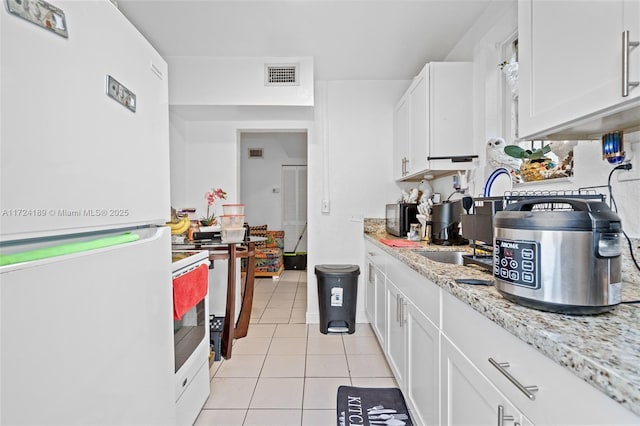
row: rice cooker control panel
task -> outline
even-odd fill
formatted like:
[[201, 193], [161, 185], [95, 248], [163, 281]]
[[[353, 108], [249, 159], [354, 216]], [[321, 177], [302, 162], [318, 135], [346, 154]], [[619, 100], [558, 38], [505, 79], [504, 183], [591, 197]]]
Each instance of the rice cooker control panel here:
[[540, 244], [533, 241], [523, 241], [515, 240], [495, 239], [494, 250], [494, 277], [512, 284], [529, 288], [536, 289], [540, 288]]

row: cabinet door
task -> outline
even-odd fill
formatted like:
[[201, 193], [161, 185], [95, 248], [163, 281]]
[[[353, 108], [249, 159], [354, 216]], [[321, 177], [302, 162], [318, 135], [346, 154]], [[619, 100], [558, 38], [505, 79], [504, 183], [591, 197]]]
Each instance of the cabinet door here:
[[376, 269], [375, 300], [375, 319], [373, 324], [375, 332], [382, 348], [386, 349], [386, 283], [385, 277], [380, 271]]
[[409, 89], [410, 107], [410, 150], [409, 148], [410, 159], [409, 164], [411, 173], [417, 172], [428, 169], [428, 163], [427, 158], [429, 154], [428, 150], [429, 146], [429, 137], [428, 133], [429, 123], [429, 66], [426, 66], [416, 78]]
[[366, 261], [365, 301], [365, 313], [369, 322], [373, 324], [375, 320], [375, 298], [376, 276], [376, 270], [375, 265], [370, 257], [366, 256]]
[[406, 341], [406, 316], [404, 315], [406, 307], [406, 300], [404, 296], [391, 281], [387, 280], [387, 357], [391, 368], [401, 389], [405, 389]]
[[[640, 87], [633, 88], [627, 97], [622, 96], [622, 32], [629, 29], [631, 41], [640, 40], [640, 2], [636, 0], [605, 0], [547, 1], [521, 0], [518, 7], [519, 35], [520, 94], [519, 99], [519, 136], [525, 138], [544, 134], [549, 130], [561, 128], [566, 124], [592, 114], [605, 113], [615, 108], [631, 104], [637, 105], [640, 100]], [[630, 80], [640, 81], [640, 48], [630, 50]]]
[[441, 368], [442, 380], [442, 400], [441, 405], [442, 425], [499, 425], [512, 426], [516, 422], [521, 423], [521, 415], [516, 409], [447, 338], [443, 336], [441, 340], [442, 350], [441, 354], [442, 358]]
[[[438, 62], [429, 64], [428, 78], [429, 82], [428, 92], [429, 106], [427, 111], [428, 117], [428, 157], [472, 156], [474, 152], [473, 140], [473, 64], [469, 62]], [[469, 163], [452, 163], [449, 159], [447, 167], [457, 169], [464, 166], [469, 167]], [[432, 169], [439, 163], [430, 163]]]
[[405, 396], [412, 411], [412, 417], [417, 424], [432, 425], [440, 424], [439, 407], [439, 393], [440, 389], [439, 376], [440, 367], [439, 362], [439, 330], [426, 316], [411, 303], [406, 306], [407, 354], [407, 383]]
[[395, 110], [395, 118], [394, 139], [393, 172], [396, 179], [402, 178], [408, 174], [411, 165], [409, 161], [410, 131], [411, 120], [410, 117], [410, 97], [405, 95], [397, 104]]

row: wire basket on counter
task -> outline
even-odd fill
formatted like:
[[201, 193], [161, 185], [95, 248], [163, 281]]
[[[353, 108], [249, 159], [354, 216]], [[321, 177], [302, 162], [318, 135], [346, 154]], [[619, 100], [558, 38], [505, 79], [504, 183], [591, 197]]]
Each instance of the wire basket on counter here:
[[[534, 191], [506, 191], [503, 196], [504, 204], [506, 205], [529, 199], [560, 198], [589, 200], [605, 202], [606, 196], [597, 192], [592, 189], [580, 189], [576, 190], [556, 190]], [[568, 211], [573, 210], [573, 207], [566, 203], [560, 203], [556, 202], [546, 203], [541, 202], [533, 207], [531, 211]]]

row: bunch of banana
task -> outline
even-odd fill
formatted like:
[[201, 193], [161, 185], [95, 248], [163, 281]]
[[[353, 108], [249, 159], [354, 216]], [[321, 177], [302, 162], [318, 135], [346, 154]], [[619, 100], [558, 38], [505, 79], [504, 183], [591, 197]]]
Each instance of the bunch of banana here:
[[185, 216], [181, 218], [172, 218], [172, 221], [165, 223], [170, 227], [172, 235], [177, 235], [185, 233], [189, 229], [190, 225], [190, 220], [188, 216]]

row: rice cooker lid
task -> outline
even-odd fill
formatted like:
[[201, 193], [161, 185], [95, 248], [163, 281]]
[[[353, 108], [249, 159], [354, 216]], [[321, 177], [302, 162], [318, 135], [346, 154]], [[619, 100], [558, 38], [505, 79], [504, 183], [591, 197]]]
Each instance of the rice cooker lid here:
[[[603, 231], [616, 232], [621, 231], [620, 218], [604, 202], [567, 198], [544, 197], [524, 200], [507, 206], [504, 210], [496, 213], [494, 217], [494, 227], [501, 228], [536, 230], [581, 231]], [[532, 210], [536, 205], [551, 204], [569, 204], [573, 210]]]

